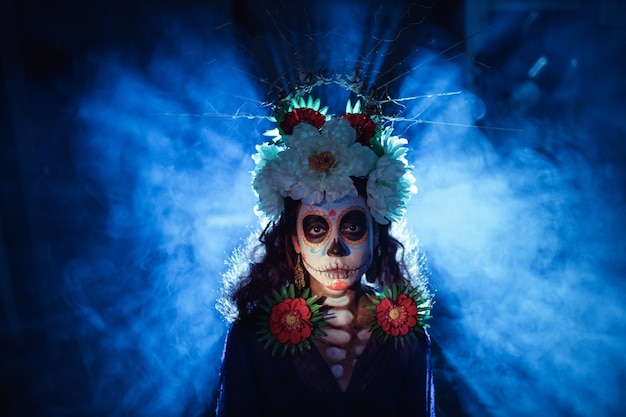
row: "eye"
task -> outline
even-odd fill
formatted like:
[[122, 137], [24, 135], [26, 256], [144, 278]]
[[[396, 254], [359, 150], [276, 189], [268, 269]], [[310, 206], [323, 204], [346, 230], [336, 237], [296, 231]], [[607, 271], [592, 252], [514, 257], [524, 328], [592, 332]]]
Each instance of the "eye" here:
[[347, 239], [353, 241], [357, 241], [364, 237], [367, 232], [367, 222], [365, 213], [359, 210], [352, 210], [344, 215], [341, 221], [340, 229], [343, 236]]
[[323, 241], [328, 233], [329, 229], [329, 226], [327, 222], [323, 217], [316, 215], [309, 215], [304, 218], [302, 222], [303, 230], [305, 239], [312, 243], [318, 243]]

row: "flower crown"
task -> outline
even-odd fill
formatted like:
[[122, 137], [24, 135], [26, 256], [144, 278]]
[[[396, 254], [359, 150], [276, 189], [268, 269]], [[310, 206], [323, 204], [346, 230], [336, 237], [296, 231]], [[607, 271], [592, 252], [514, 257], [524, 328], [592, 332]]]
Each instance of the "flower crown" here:
[[274, 137], [270, 141], [256, 147], [257, 152], [253, 157], [256, 163], [252, 184], [259, 201], [255, 209], [256, 213], [276, 222], [283, 210], [285, 197], [300, 200], [305, 204], [317, 204], [326, 199], [331, 202], [346, 196], [359, 195], [352, 178], [366, 178], [367, 203], [374, 221], [383, 224], [400, 220], [404, 214], [411, 195], [418, 192], [406, 158], [408, 140], [391, 135], [392, 127], [381, 128], [376, 116], [371, 117], [361, 112], [361, 102], [357, 101], [354, 106], [348, 101], [345, 114], [338, 118], [327, 115], [328, 107], [320, 108], [320, 99], [314, 100], [309, 95], [308, 100], [298, 97], [286, 100], [276, 110], [273, 119], [278, 126], [264, 135]]

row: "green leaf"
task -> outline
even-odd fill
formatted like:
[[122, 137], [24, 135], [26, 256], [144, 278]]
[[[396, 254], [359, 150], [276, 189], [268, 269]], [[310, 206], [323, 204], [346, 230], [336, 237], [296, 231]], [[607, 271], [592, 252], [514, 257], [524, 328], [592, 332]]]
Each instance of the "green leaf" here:
[[274, 128], [263, 133], [264, 136], [271, 137], [275, 137], [280, 135], [279, 129], [278, 128]]
[[322, 307], [320, 306], [322, 305], [316, 304], [317, 298], [316, 296], [312, 297], [311, 297], [307, 299], [306, 298], [306, 303], [311, 309], [316, 306]]
[[288, 290], [288, 294], [289, 298], [295, 298], [295, 289], [293, 284], [290, 284]]
[[261, 342], [265, 341], [269, 339], [273, 339], [273, 337], [270, 332], [266, 333], [263, 337], [259, 338], [260, 343]]
[[391, 298], [391, 294], [389, 289], [388, 287], [384, 287], [383, 289], [384, 297], [387, 298]]
[[327, 336], [327, 334], [319, 328], [316, 328], [313, 333], [316, 335], [314, 336], [322, 337]]
[[376, 296], [372, 296], [368, 294], [368, 297], [373, 304], [376, 304], [373, 306], [366, 306], [369, 307], [375, 308], [375, 305], [377, 305], [381, 302], [380, 298]]
[[374, 152], [378, 157], [382, 157], [385, 153], [384, 148], [381, 143], [377, 140], [375, 135], [375, 137], [370, 138], [370, 142], [369, 146]]

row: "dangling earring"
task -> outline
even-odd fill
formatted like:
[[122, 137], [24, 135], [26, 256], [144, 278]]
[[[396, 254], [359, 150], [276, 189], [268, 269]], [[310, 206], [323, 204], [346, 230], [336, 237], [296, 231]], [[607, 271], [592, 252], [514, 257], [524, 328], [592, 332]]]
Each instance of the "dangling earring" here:
[[298, 254], [295, 266], [294, 267], [294, 282], [297, 289], [300, 290], [304, 288], [305, 286], [304, 271], [302, 265], [301, 258], [300, 254]]

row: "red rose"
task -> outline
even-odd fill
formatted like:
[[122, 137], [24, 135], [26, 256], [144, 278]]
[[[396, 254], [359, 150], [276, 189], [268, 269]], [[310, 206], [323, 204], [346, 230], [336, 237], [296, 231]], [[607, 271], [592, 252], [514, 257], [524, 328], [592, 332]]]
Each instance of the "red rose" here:
[[326, 119], [324, 115], [314, 110], [307, 108], [297, 108], [286, 114], [283, 120], [279, 125], [282, 131], [286, 134], [291, 135], [295, 126], [300, 123], [305, 122], [319, 129], [324, 125]]
[[355, 141], [360, 143], [364, 146], [369, 146], [371, 138], [375, 135], [376, 129], [376, 125], [367, 115], [361, 114], [355, 113], [357, 114], [346, 114], [342, 117], [347, 119], [352, 127], [356, 130], [357, 135]]
[[310, 321], [311, 311], [303, 298], [287, 298], [272, 307], [269, 322], [270, 333], [277, 341], [283, 344], [298, 344], [311, 336], [313, 326]]
[[388, 334], [397, 337], [401, 337], [406, 335], [417, 325], [418, 309], [413, 299], [404, 294], [400, 294], [394, 303], [389, 298], [385, 298], [376, 306], [376, 315], [378, 323], [381, 329]]

